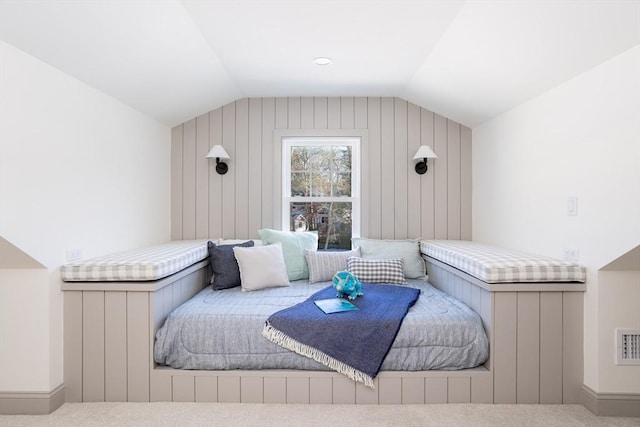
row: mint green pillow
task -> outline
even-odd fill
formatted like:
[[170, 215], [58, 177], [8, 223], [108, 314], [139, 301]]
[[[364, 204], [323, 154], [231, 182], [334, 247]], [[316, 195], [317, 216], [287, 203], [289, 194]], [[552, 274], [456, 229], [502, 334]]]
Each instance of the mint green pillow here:
[[257, 231], [261, 240], [267, 245], [277, 243], [281, 243], [283, 249], [285, 262], [288, 276], [290, 281], [304, 279], [308, 279], [309, 273], [307, 264], [304, 253], [305, 250], [317, 251], [318, 237], [317, 233], [309, 232], [291, 232], [268, 229], [262, 229]]

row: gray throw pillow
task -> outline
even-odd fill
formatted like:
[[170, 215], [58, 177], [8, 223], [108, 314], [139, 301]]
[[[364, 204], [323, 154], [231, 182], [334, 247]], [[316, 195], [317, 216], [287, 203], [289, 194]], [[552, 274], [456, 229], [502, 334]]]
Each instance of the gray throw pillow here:
[[213, 276], [211, 281], [213, 290], [220, 290], [235, 287], [241, 285], [240, 271], [233, 250], [234, 247], [254, 247], [254, 241], [248, 241], [242, 244], [226, 245], [216, 245], [209, 240], [208, 247], [211, 267], [213, 271]]
[[305, 250], [304, 252], [309, 271], [309, 283], [323, 282], [332, 280], [334, 275], [339, 271], [347, 269], [347, 259], [352, 256], [361, 257], [360, 248], [357, 248], [351, 251], [340, 251], [336, 252], [320, 251], [322, 252]]
[[378, 260], [360, 258], [351, 256], [347, 259], [348, 271], [355, 275], [362, 283], [378, 283], [401, 284], [407, 284], [403, 270], [403, 258]]

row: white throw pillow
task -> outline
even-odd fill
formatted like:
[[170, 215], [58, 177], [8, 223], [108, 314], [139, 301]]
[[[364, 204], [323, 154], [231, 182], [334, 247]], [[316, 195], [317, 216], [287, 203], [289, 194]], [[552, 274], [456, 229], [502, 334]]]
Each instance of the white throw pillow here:
[[299, 232], [281, 231], [270, 229], [259, 229], [258, 233], [262, 241], [267, 245], [281, 242], [282, 246], [289, 280], [294, 280], [307, 279], [309, 275], [307, 264], [303, 250], [317, 250], [318, 242], [318, 236], [316, 232]]
[[278, 243], [266, 246], [248, 247], [241, 247], [237, 246], [233, 248], [234, 254], [237, 261], [240, 273], [242, 291], [250, 291], [273, 287], [281, 287], [290, 285], [281, 244]]

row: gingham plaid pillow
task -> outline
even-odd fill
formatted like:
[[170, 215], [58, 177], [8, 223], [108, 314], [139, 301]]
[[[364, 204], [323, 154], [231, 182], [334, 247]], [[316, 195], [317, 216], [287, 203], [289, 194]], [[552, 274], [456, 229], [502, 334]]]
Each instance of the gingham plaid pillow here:
[[348, 271], [355, 275], [361, 282], [370, 283], [381, 283], [406, 284], [407, 282], [405, 278], [402, 258], [381, 260], [367, 259], [356, 257], [349, 257], [347, 261]]

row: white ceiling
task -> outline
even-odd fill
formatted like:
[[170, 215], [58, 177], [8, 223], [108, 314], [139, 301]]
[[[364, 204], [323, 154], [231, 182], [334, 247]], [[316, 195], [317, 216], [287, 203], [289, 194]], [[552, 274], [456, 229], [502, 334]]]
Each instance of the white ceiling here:
[[[241, 97], [284, 96], [399, 96], [472, 127], [554, 87], [640, 43], [640, 0], [523, 0], [519, 1], [357, 0], [81, 0], [0, 0], [0, 39], [36, 57], [168, 125], [172, 126]], [[323, 68], [312, 64], [313, 57], [330, 56], [335, 62]]]

